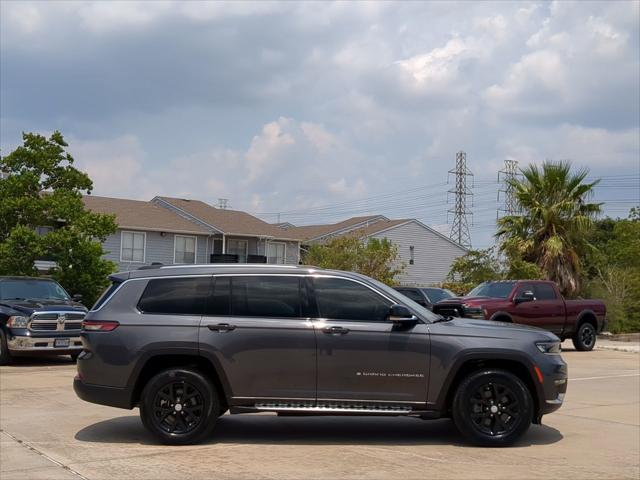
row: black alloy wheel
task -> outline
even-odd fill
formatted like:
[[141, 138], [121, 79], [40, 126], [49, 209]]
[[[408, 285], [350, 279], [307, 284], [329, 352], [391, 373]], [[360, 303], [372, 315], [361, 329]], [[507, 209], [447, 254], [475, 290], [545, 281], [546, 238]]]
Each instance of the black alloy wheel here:
[[490, 382], [479, 387], [471, 397], [469, 406], [471, 410], [470, 416], [477, 429], [484, 434], [492, 436], [508, 434], [517, 426], [520, 414], [519, 405], [516, 395], [506, 386], [495, 382]]
[[576, 350], [581, 351], [590, 351], [594, 348], [596, 341], [596, 330], [592, 324], [586, 322], [581, 324], [573, 338], [573, 343]]
[[499, 447], [511, 445], [516, 441], [528, 430], [534, 417], [534, 409], [533, 398], [530, 391], [521, 379], [510, 371], [498, 369], [477, 370], [471, 373], [461, 381], [456, 390], [451, 407], [452, 416], [456, 426], [466, 439], [475, 445]]
[[163, 443], [175, 445], [183, 445], [196, 443], [208, 436], [214, 428], [216, 420], [221, 413], [221, 397], [209, 377], [197, 370], [189, 368], [177, 368], [161, 371], [149, 380], [144, 387], [139, 402], [141, 418], [145, 427]]
[[168, 433], [184, 434], [193, 431], [202, 421], [204, 409], [204, 400], [200, 391], [195, 386], [183, 380], [170, 383], [166, 385], [157, 392], [153, 402], [153, 419], [157, 427]]

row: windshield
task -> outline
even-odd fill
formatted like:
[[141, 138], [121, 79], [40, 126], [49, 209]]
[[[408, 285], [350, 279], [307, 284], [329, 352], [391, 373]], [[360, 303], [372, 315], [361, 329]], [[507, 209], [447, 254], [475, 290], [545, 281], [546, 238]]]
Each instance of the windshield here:
[[424, 290], [428, 297], [432, 303], [436, 303], [444, 299], [451, 298], [454, 296], [450, 291], [444, 289], [434, 288], [425, 288]]
[[368, 281], [372, 283], [383, 292], [393, 299], [407, 306], [414, 311], [421, 317], [428, 321], [432, 322], [441, 317], [435, 314], [426, 308], [417, 303], [383, 283], [369, 277], [363, 276]]
[[496, 298], [507, 298], [514, 287], [515, 282], [485, 282], [476, 287], [467, 294], [468, 297], [481, 296]]
[[22, 279], [4, 280], [0, 282], [0, 300], [17, 299], [42, 299], [69, 300], [69, 295], [57, 282], [50, 280]]

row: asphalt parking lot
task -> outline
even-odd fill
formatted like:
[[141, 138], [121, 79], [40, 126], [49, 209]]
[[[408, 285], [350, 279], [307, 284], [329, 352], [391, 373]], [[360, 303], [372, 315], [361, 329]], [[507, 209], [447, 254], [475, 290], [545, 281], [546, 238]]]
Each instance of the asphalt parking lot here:
[[76, 367], [65, 359], [23, 360], [12, 366], [0, 368], [0, 479], [173, 479], [350, 478], [354, 479], [499, 478], [640, 478], [640, 354], [601, 350], [583, 354], [570, 350], [562, 353], [570, 368], [570, 382], [565, 404], [560, 411], [544, 418], [544, 426], [534, 426], [517, 446], [506, 449], [483, 449], [466, 446], [449, 420], [425, 421], [408, 418], [312, 418], [265, 415], [223, 416], [208, 443], [190, 447], [170, 447], [156, 444], [143, 428], [136, 411], [126, 411], [84, 403], [76, 397], [71, 386]]

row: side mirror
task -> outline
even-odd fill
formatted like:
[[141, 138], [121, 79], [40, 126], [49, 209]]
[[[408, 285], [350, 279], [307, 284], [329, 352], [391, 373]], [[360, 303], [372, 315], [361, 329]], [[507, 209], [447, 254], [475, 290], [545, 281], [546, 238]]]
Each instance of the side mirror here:
[[82, 300], [83, 296], [82, 294], [75, 294], [72, 296], [72, 300], [78, 302], [80, 302]]
[[393, 304], [390, 308], [388, 316], [388, 320], [397, 323], [414, 323], [418, 320], [416, 316], [406, 307], [398, 304]]
[[519, 296], [514, 299], [515, 304], [518, 304], [528, 302], [535, 300], [534, 292], [530, 291], [525, 291]]

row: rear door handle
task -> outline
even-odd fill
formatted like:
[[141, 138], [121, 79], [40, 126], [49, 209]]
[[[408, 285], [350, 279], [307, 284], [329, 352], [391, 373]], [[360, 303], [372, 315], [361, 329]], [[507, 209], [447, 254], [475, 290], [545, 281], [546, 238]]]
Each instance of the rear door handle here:
[[208, 325], [208, 329], [212, 331], [223, 332], [227, 332], [235, 329], [236, 327], [237, 326], [226, 323], [218, 323], [220, 324], [212, 325]]
[[348, 330], [350, 329], [342, 327], [338, 326], [331, 326], [333, 327], [328, 327], [322, 328], [323, 333], [330, 334], [346, 334], [350, 331]]

